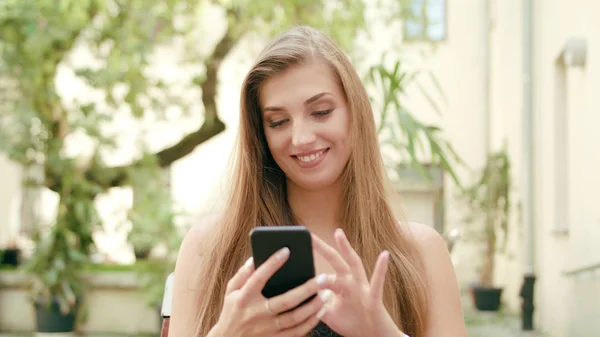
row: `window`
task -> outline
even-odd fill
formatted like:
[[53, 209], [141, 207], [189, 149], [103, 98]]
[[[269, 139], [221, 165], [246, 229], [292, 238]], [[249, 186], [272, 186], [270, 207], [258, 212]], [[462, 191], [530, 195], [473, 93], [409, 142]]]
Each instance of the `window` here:
[[404, 20], [404, 40], [411, 40], [441, 41], [446, 38], [446, 0], [408, 0], [406, 6], [407, 14]]

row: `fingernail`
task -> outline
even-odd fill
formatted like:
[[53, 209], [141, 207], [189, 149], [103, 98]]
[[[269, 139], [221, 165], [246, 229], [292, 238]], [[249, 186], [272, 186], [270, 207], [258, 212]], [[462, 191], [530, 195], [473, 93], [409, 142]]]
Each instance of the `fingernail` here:
[[248, 258], [244, 265], [244, 268], [248, 268], [247, 269], [251, 267], [253, 261], [253, 257], [249, 257], [251, 258]]
[[344, 231], [340, 228], [336, 229], [337, 232], [344, 237], [345, 237], [345, 235]]
[[316, 283], [319, 285], [323, 285], [327, 280], [327, 275], [325, 273], [321, 273], [323, 274], [318, 275], [316, 279]]
[[317, 318], [320, 319], [322, 318], [325, 313], [326, 313], [327, 309], [328, 308], [324, 307], [320, 309], [320, 310], [316, 315]]
[[319, 293], [319, 297], [321, 300], [321, 301], [325, 303], [331, 296], [332, 295], [332, 291], [328, 289], [326, 289]]
[[286, 258], [289, 254], [289, 248], [285, 247], [278, 252], [278, 258], [282, 258], [280, 259]]

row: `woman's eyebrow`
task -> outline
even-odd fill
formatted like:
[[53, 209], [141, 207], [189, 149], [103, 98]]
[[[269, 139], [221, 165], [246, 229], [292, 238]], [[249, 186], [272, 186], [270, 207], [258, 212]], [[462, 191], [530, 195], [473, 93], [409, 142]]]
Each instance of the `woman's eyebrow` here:
[[[322, 97], [326, 95], [329, 95], [334, 96], [328, 92], [321, 92], [307, 99], [304, 103], [305, 106], [310, 104]], [[284, 108], [277, 106], [268, 106], [263, 109], [263, 112], [272, 111], [282, 111], [285, 109]]]

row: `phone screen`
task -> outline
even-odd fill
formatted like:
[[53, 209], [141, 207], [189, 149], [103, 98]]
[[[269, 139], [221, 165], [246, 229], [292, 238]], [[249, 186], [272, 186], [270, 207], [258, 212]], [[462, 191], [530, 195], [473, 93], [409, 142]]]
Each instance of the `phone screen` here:
[[286, 247], [290, 249], [290, 256], [286, 262], [268, 281], [262, 292], [264, 296], [268, 298], [282, 294], [296, 287], [301, 285], [315, 276], [315, 272], [312, 247], [312, 242], [310, 232], [304, 226], [264, 226], [253, 229], [250, 234], [255, 267], [256, 269], [269, 258], [269, 257], [280, 249]]

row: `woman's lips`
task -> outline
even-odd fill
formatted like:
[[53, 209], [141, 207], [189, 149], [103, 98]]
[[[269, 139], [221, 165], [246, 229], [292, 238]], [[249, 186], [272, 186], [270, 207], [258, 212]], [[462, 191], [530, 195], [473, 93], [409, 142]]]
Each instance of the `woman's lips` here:
[[291, 156], [296, 160], [296, 161], [300, 167], [305, 168], [313, 168], [319, 165], [324, 159], [330, 148], [326, 148]]

